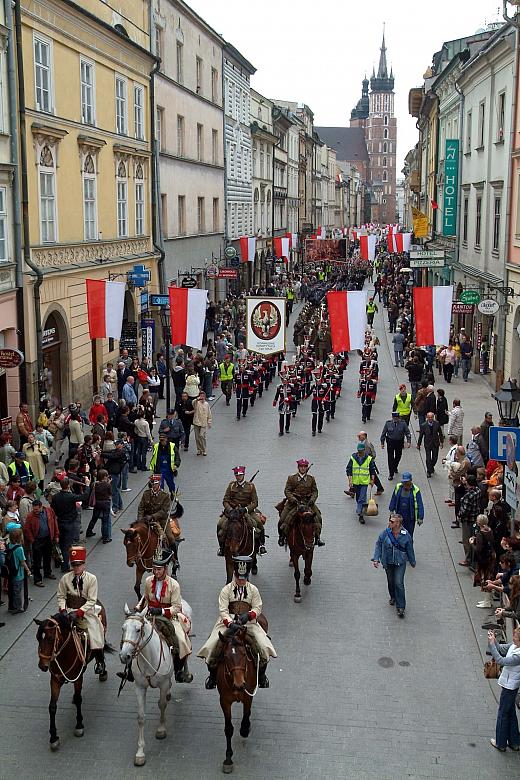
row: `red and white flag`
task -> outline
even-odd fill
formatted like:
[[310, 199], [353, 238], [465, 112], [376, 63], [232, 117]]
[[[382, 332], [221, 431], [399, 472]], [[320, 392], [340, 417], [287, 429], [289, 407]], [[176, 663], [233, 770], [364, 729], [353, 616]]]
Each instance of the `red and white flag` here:
[[243, 263], [248, 262], [254, 262], [256, 249], [256, 237], [240, 237], [240, 248], [241, 258]]
[[318, 228], [317, 235], [318, 239], [325, 239], [326, 237], [326, 227], [324, 226], [319, 226]]
[[276, 258], [283, 258], [286, 263], [289, 259], [290, 245], [290, 239], [287, 237], [274, 237], [274, 250]]
[[206, 315], [207, 291], [195, 288], [177, 288], [169, 287], [169, 293], [171, 324], [171, 339], [172, 345], [184, 344], [197, 349], [202, 349], [204, 325]]
[[292, 249], [296, 249], [298, 246], [298, 233], [295, 233], [290, 232], [286, 233], [286, 237], [289, 238], [289, 248]]
[[447, 345], [449, 341], [452, 310], [453, 286], [435, 286], [433, 287], [418, 287], [413, 289], [414, 303], [414, 312], [416, 335], [415, 341], [418, 346], [437, 345]]
[[377, 240], [377, 236], [372, 234], [367, 235], [360, 235], [360, 256], [362, 260], [373, 262], [375, 257], [375, 252]]
[[87, 307], [90, 339], [103, 338], [109, 338], [120, 339], [123, 315], [125, 288], [125, 283], [105, 280], [96, 280], [86, 279]]
[[396, 244], [398, 253], [409, 252], [410, 250], [412, 233], [393, 233]]
[[366, 311], [367, 291], [329, 291], [327, 295], [327, 299], [333, 352], [349, 351], [364, 348], [366, 321]]
[[387, 235], [387, 246], [389, 253], [397, 253], [397, 249], [396, 238], [395, 234], [390, 230], [388, 234]]

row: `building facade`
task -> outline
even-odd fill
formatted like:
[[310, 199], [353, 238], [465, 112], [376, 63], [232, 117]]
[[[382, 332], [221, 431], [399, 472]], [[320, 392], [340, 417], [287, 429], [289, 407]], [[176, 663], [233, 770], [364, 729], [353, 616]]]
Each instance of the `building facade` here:
[[256, 238], [256, 254], [254, 270], [254, 285], [264, 285], [266, 281], [266, 258], [271, 246], [273, 179], [273, 158], [274, 146], [277, 139], [273, 132], [273, 121], [272, 116], [273, 102], [251, 89], [250, 111], [252, 146], [252, 180], [253, 202], [253, 234]]

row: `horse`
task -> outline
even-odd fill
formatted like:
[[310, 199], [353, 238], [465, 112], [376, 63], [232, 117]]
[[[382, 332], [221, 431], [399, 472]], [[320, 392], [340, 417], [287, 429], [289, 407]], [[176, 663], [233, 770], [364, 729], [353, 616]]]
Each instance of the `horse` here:
[[258, 656], [254, 658], [251, 648], [246, 641], [246, 627], [239, 624], [233, 624], [225, 633], [219, 632], [219, 637], [222, 643], [222, 651], [217, 666], [216, 680], [220, 698], [220, 705], [225, 719], [226, 757], [222, 767], [224, 773], [231, 773], [233, 769], [233, 761], [232, 738], [234, 731], [232, 720], [232, 705], [235, 701], [243, 704], [243, 714], [240, 726], [240, 734], [244, 739], [249, 736], [251, 726], [250, 717], [253, 699], [258, 689], [258, 678], [260, 661]]
[[299, 505], [297, 511], [294, 521], [289, 530], [287, 537], [287, 541], [290, 551], [290, 563], [294, 568], [294, 576], [296, 584], [296, 588], [293, 602], [300, 603], [301, 601], [299, 559], [300, 555], [304, 560], [304, 585], [310, 585], [312, 576], [312, 564], [314, 551], [316, 526], [314, 510], [303, 505]]
[[227, 513], [228, 520], [224, 545], [227, 583], [232, 582], [234, 566], [233, 558], [236, 556], [251, 556], [252, 560], [251, 571], [252, 575], [257, 575], [258, 571], [257, 560], [257, 552], [259, 545], [258, 532], [251, 526], [247, 520], [245, 512], [241, 511], [241, 508], [235, 508]]
[[[77, 631], [66, 614], [58, 613], [45, 620], [33, 619], [38, 626], [36, 638], [38, 642], [38, 666], [41, 671], [50, 671], [51, 698], [49, 703], [50, 729], [50, 748], [54, 751], [58, 750], [60, 743], [56, 728], [56, 720], [57, 704], [63, 684], [72, 682], [74, 686], [73, 702], [76, 707], [76, 725], [74, 731], [75, 737], [84, 737], [84, 725], [82, 711], [82, 694], [83, 676], [94, 654], [88, 647], [88, 638], [86, 632], [84, 637]], [[99, 616], [106, 629], [106, 617], [103, 607]], [[101, 682], [105, 682], [108, 676], [106, 670], [98, 676]]]
[[[141, 598], [141, 584], [144, 574], [152, 569], [152, 561], [156, 553], [160, 537], [154, 522], [149, 522], [143, 519], [132, 523], [130, 527], [120, 529], [124, 536], [123, 543], [126, 549], [127, 559], [127, 566], [131, 567], [136, 566], [136, 574], [134, 590], [139, 600]], [[172, 566], [172, 574], [174, 578], [178, 567], [178, 543], [176, 543], [174, 559]]]
[[[160, 713], [160, 722], [155, 735], [157, 739], [167, 738], [165, 716], [167, 704], [171, 697], [172, 676], [175, 670], [175, 659], [170, 648], [153, 623], [147, 619], [147, 605], [142, 612], [133, 612], [125, 605], [126, 617], [122, 627], [122, 636], [119, 655], [121, 661], [127, 668], [132, 662], [132, 667], [138, 707], [138, 739], [137, 750], [134, 760], [134, 766], [142, 766], [146, 764], [144, 732], [146, 697], [148, 687], [160, 689], [159, 705]], [[192, 611], [188, 603], [182, 600], [182, 611], [191, 621]]]

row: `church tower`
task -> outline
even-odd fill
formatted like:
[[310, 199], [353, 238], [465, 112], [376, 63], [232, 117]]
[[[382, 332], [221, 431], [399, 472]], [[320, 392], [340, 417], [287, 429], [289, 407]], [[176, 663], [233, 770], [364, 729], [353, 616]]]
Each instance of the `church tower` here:
[[385, 38], [384, 31], [377, 74], [374, 69], [370, 82], [368, 117], [365, 121], [365, 136], [370, 162], [370, 176], [372, 187], [371, 221], [383, 224], [397, 222], [396, 209], [397, 202], [396, 193], [396, 159], [397, 125], [394, 113], [394, 76], [392, 70], [388, 71]]

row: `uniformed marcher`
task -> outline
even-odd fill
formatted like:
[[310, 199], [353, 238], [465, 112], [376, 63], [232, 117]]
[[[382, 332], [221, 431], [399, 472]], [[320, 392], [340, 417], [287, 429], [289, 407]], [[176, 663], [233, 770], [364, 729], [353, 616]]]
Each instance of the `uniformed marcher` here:
[[142, 520], [146, 517], [152, 518], [160, 527], [165, 534], [169, 546], [171, 550], [175, 550], [175, 538], [170, 527], [169, 519], [171, 503], [170, 496], [161, 487], [161, 474], [153, 474], [150, 478], [148, 487], [143, 493], [141, 497], [137, 512], [138, 512], [137, 519]]
[[97, 603], [98, 595], [98, 583], [95, 575], [85, 570], [86, 562], [86, 548], [82, 546], [71, 546], [69, 554], [69, 562], [72, 570], [63, 575], [58, 584], [57, 595], [58, 608], [61, 613], [68, 613], [69, 619], [76, 623], [77, 627], [85, 631], [88, 636], [89, 647], [96, 660], [94, 674], [102, 675], [106, 673], [104, 654], [105, 634], [103, 625], [99, 616], [102, 607]]
[[256, 489], [253, 483], [245, 480], [246, 466], [236, 466], [232, 469], [236, 479], [229, 483], [223, 499], [224, 511], [217, 524], [217, 536], [219, 544], [218, 556], [225, 556], [225, 544], [229, 513], [235, 509], [243, 510], [248, 524], [255, 529], [255, 539], [258, 535], [260, 547], [257, 554], [262, 555], [266, 554], [264, 525], [257, 512], [258, 506], [258, 499]]
[[319, 367], [314, 373], [316, 380], [312, 390], [311, 413], [312, 411], [312, 435], [316, 436], [316, 430], [320, 433], [322, 433], [325, 414], [330, 411], [330, 405], [328, 400], [329, 386], [328, 382], [321, 377], [321, 370]]
[[250, 377], [245, 364], [245, 360], [240, 359], [234, 376], [237, 411], [237, 421], [239, 421], [241, 417], [246, 417], [249, 404], [250, 386]]
[[[280, 372], [280, 376], [283, 382], [277, 388], [273, 402], [273, 408], [278, 404], [279, 422], [279, 436], [283, 436], [284, 432], [289, 434], [290, 428], [291, 417], [294, 400], [292, 392], [292, 386], [289, 382], [288, 378], [285, 373]], [[285, 431], [284, 430], [285, 423]]]
[[315, 478], [308, 473], [310, 467], [308, 459], [302, 458], [297, 461], [298, 470], [296, 474], [290, 475], [287, 479], [284, 491], [286, 500], [280, 515], [278, 526], [279, 534], [278, 544], [284, 547], [289, 530], [293, 524], [300, 505], [304, 505], [314, 511], [316, 528], [315, 535], [316, 546], [324, 546], [325, 542], [321, 541], [322, 521], [321, 513], [315, 502], [318, 496], [318, 490]]
[[252, 646], [254, 654], [259, 654], [259, 688], [269, 688], [269, 681], [266, 675], [266, 668], [270, 657], [276, 657], [276, 652], [269, 637], [256, 620], [262, 611], [262, 602], [258, 587], [248, 582], [252, 559], [247, 556], [238, 556], [234, 559], [234, 576], [232, 581], [224, 586], [219, 595], [219, 616], [207, 641], [199, 651], [197, 655], [206, 661], [209, 673], [205, 685], [208, 690], [216, 687], [216, 675], [218, 663], [222, 652], [222, 644], [218, 634], [236, 623], [246, 626], [248, 640]]

